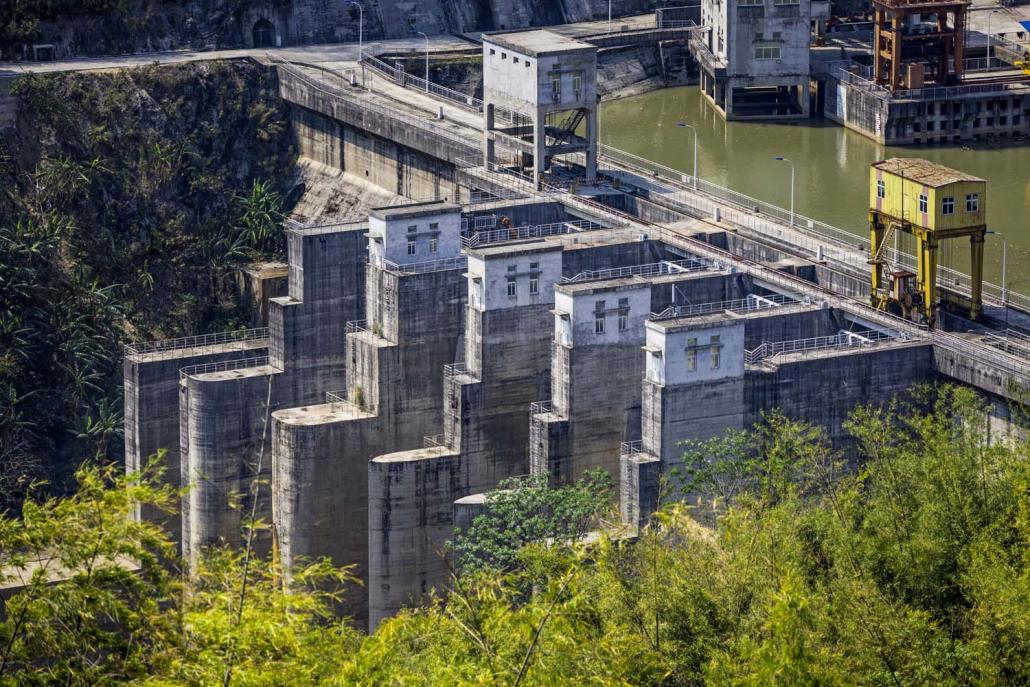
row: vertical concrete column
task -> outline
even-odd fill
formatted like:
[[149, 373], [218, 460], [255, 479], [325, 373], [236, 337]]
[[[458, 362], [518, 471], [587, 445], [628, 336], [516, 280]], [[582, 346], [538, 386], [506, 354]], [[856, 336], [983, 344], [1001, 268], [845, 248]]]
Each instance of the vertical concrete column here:
[[587, 110], [586, 123], [586, 133], [589, 146], [586, 152], [586, 183], [593, 183], [596, 179], [598, 154], [600, 143], [598, 139], [598, 111], [594, 108]]
[[484, 163], [488, 170], [491, 164], [496, 160], [495, 143], [493, 133], [495, 126], [495, 108], [493, 103], [485, 104], [484, 113]]
[[541, 188], [541, 175], [546, 166], [546, 112], [544, 108], [538, 107], [536, 111], [533, 124], [534, 132], [534, 171], [533, 176], [534, 186], [537, 190]]

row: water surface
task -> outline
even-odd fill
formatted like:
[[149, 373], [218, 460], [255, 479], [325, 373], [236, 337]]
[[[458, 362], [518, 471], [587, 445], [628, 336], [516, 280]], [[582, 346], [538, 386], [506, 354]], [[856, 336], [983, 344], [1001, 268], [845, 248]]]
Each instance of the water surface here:
[[[988, 227], [1003, 234], [1008, 242], [1008, 280], [1011, 290], [1030, 292], [1030, 139], [994, 144], [968, 144], [943, 147], [886, 147], [826, 120], [816, 119], [795, 123], [724, 122], [706, 103], [695, 86], [660, 90], [640, 96], [608, 102], [602, 105], [602, 142], [689, 173], [693, 163], [693, 134], [689, 129], [677, 127], [677, 120], [685, 120], [699, 131], [698, 176], [782, 207], [790, 206], [790, 165], [772, 159], [779, 154], [792, 160], [795, 166], [795, 206], [796, 212], [867, 237], [868, 171], [871, 162], [894, 156], [923, 157], [978, 176], [988, 180]], [[987, 280], [1000, 284], [1002, 239], [989, 235], [985, 261]], [[968, 241], [955, 242], [942, 249], [942, 262], [968, 272]]]

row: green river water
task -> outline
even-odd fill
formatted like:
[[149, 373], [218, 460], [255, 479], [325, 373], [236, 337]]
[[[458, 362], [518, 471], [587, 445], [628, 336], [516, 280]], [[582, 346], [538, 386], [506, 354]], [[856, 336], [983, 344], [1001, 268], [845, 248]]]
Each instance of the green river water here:
[[[607, 102], [602, 105], [601, 135], [603, 143], [689, 173], [693, 163], [693, 133], [676, 125], [683, 119], [698, 131], [698, 177], [787, 208], [790, 201], [790, 165], [772, 159], [779, 154], [794, 161], [795, 169], [795, 213], [817, 219], [867, 238], [868, 184], [869, 163], [894, 156], [927, 158], [988, 180], [987, 206], [989, 230], [1000, 232], [1008, 242], [1007, 281], [1011, 290], [1030, 294], [1030, 140], [942, 147], [886, 147], [826, 120], [815, 119], [797, 123], [724, 122], [706, 103], [695, 86], [654, 91], [644, 95]], [[986, 278], [995, 284], [1001, 283], [1002, 237], [988, 236], [985, 264]], [[968, 272], [968, 242], [942, 253], [944, 263]]]

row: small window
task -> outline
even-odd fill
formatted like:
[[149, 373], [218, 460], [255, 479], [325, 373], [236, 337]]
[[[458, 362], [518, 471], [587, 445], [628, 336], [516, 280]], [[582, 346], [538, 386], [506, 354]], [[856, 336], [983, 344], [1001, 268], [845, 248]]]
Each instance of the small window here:
[[429, 224], [429, 230], [432, 231], [438, 231], [439, 229], [439, 223], [434, 222]]
[[628, 317], [625, 315], [619, 315], [618, 320], [618, 331], [623, 332], [627, 331], [628, 327]]
[[512, 277], [507, 277], [507, 295], [510, 297], [515, 297], [517, 294], [517, 284], [516, 279]]
[[525, 63], [525, 67], [528, 68], [532, 67], [531, 66], [531, 63], [527, 60]]
[[535, 295], [539, 293], [539, 279], [536, 277], [531, 277], [529, 281], [529, 295]]
[[411, 234], [412, 233], [416, 233], [417, 231], [417, 225], [409, 225], [407, 228], [407, 233]]
[[578, 98], [582, 88], [582, 74], [578, 72], [573, 74], [572, 81], [573, 90]]
[[624, 298], [620, 298], [618, 302], [618, 305], [620, 309], [624, 309], [629, 307], [629, 301], [628, 297]]
[[507, 270], [510, 274], [512, 272], [516, 272], [517, 269], [517, 265], [509, 265], [507, 266]]
[[738, 3], [739, 6], [761, 6], [764, 4], [764, 0], [739, 0]]
[[517, 57], [513, 57], [513, 63], [517, 65], [518, 63], [519, 65], [519, 58]]
[[780, 59], [781, 55], [781, 48], [777, 45], [758, 45], [754, 47], [755, 55], [756, 60], [776, 59]]
[[877, 180], [876, 185], [876, 193], [877, 197], [882, 199], [885, 198], [885, 180]]
[[697, 338], [689, 338], [687, 342], [686, 360], [687, 371], [696, 371], [697, 367]]
[[595, 302], [595, 312], [599, 312], [603, 313], [605, 309], [606, 304], [604, 300], [599, 300]]
[[977, 212], [979, 208], [979, 194], [974, 193], [966, 195], [966, 212], [969, 213]]
[[778, 31], [776, 31], [772, 33], [772, 39], [775, 40], [781, 40], [782, 38], [782, 32]]
[[496, 50], [492, 48], [490, 50], [490, 55], [494, 55], [496, 54]]
[[416, 251], [416, 245], [415, 241], [407, 241], [407, 255], [415, 255]]
[[531, 263], [530, 264], [530, 270], [538, 270], [539, 268], [539, 263], [537, 262], [533, 262]]
[[951, 196], [947, 196], [942, 198], [942, 215], [953, 215], [955, 212], [955, 198]]
[[434, 238], [429, 240], [428, 249], [430, 253], [437, 253], [438, 247], [438, 240]]
[[718, 369], [720, 365], [720, 354], [721, 350], [720, 337], [719, 335], [712, 335], [710, 342], [711, 347], [710, 350], [710, 361], [711, 369]]
[[502, 60], [506, 60], [507, 58], [507, 54], [504, 52], [502, 52], [501, 55]]
[[605, 318], [602, 314], [595, 317], [595, 334], [603, 334], [605, 330]]
[[919, 194], [918, 198], [919, 212], [924, 213], [928, 212], [928, 200], [927, 196], [923, 194]]

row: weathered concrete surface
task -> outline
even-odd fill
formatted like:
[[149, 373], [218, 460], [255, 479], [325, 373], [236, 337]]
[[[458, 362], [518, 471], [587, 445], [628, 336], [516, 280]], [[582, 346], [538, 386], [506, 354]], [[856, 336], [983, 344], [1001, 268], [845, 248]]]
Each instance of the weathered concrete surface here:
[[379, 456], [368, 464], [369, 521], [368, 542], [370, 553], [369, 575], [370, 629], [374, 630], [380, 622], [435, 588], [442, 589], [449, 576], [443, 545], [453, 534], [454, 501], [468, 494], [467, 469], [462, 455], [446, 447], [434, 447]]
[[[143, 468], [148, 460], [159, 453], [163, 454], [166, 482], [176, 488], [180, 487], [179, 389], [181, 368], [196, 364], [217, 363], [230, 360], [263, 356], [267, 354], [268, 339], [260, 339], [223, 344], [183, 348], [149, 353], [127, 353], [123, 362], [124, 398], [124, 441], [127, 472], [134, 473]], [[149, 508], [136, 507], [135, 518], [161, 523], [176, 542], [180, 539], [182, 523], [179, 514], [168, 515]]]

